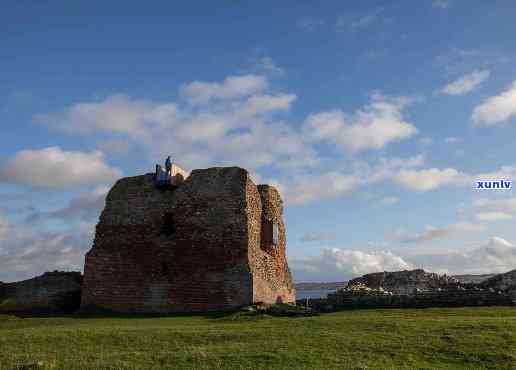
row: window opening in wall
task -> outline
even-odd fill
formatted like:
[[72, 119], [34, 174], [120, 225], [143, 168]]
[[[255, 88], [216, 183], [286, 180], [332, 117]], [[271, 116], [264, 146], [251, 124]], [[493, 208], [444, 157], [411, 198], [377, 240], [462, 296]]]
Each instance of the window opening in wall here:
[[279, 244], [279, 224], [268, 220], [262, 220], [261, 239], [261, 243], [262, 247], [266, 250], [272, 247], [277, 248]]
[[272, 237], [272, 241], [273, 245], [277, 247], [279, 244], [279, 227], [278, 223], [273, 223], [273, 227], [272, 230], [273, 234]]
[[161, 232], [166, 236], [170, 236], [174, 234], [176, 230], [175, 229], [175, 225], [173, 217], [173, 214], [170, 212], [168, 212], [164, 214], [163, 219], [163, 223]]
[[164, 262], [162, 262], [161, 267], [161, 275], [164, 276], [168, 276], [169, 272], [169, 270], [168, 265]]

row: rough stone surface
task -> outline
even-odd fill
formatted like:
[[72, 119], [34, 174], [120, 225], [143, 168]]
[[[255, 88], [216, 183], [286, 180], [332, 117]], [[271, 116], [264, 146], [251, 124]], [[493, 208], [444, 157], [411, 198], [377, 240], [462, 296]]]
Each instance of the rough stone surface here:
[[516, 303], [511, 297], [511, 287], [513, 283], [513, 272], [499, 275], [491, 279], [491, 283], [481, 285], [461, 283], [453, 277], [431, 273], [419, 269], [410, 271], [386, 272], [368, 274], [350, 281], [346, 287], [328, 295], [327, 299], [310, 300], [309, 304], [314, 309], [324, 311], [353, 308], [407, 308], [481, 306], [512, 305]]
[[[274, 187], [267, 185], [258, 185], [259, 200], [254, 194], [254, 200], [257, 205], [260, 200], [261, 210], [253, 213], [256, 218], [253, 222], [250, 230], [253, 234], [250, 252], [251, 267], [253, 274], [253, 302], [279, 303], [283, 303], [295, 301], [294, 288], [291, 273], [288, 266], [286, 258], [286, 236], [285, 227], [282, 216], [283, 212], [283, 204], [280, 194]], [[276, 223], [278, 225], [279, 235], [277, 245], [273, 245], [272, 240], [263, 234], [272, 233], [272, 225]], [[256, 193], [249, 191], [250, 195]], [[261, 218], [257, 217], [261, 212]]]
[[393, 272], [383, 272], [367, 274], [361, 277], [350, 280], [348, 286], [363, 284], [367, 287], [374, 289], [382, 288], [395, 294], [413, 294], [418, 290], [446, 289], [454, 287], [458, 287], [462, 284], [458, 280], [450, 276], [426, 272], [423, 269], [409, 270]]
[[[278, 192], [270, 186], [256, 186], [251, 180], [246, 170], [236, 167], [218, 167], [192, 171], [186, 180], [174, 190], [159, 190], [154, 186], [152, 174], [120, 179], [110, 191], [106, 199], [106, 205], [100, 217], [92, 249], [86, 255], [82, 301], [82, 308], [102, 308], [120, 312], [181, 312], [231, 309], [257, 302], [274, 303], [278, 301], [291, 302], [295, 301], [295, 292], [285, 256], [285, 230], [282, 215], [282, 203]], [[271, 220], [279, 224], [279, 242], [277, 246], [262, 245], [263, 220]]]
[[0, 283], [0, 313], [11, 313], [24, 312], [28, 313], [51, 312], [73, 312], [79, 308], [81, 299], [81, 283], [82, 277], [80, 272], [56, 272], [47, 272], [40, 276], [30, 279], [18, 282], [8, 283]]

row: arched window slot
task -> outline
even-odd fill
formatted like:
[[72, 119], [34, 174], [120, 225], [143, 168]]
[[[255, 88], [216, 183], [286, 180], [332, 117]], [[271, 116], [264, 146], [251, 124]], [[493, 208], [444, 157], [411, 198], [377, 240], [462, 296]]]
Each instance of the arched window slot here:
[[173, 214], [170, 212], [166, 212], [163, 217], [163, 223], [161, 233], [167, 237], [171, 236], [175, 233], [176, 229], [173, 217]]

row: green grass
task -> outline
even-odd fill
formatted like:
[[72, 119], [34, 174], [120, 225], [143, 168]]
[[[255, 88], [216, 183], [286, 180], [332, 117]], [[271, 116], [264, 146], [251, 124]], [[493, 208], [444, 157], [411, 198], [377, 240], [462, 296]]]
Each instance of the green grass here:
[[0, 316], [0, 369], [12, 369], [24, 364], [27, 368], [67, 369], [390, 369], [516, 369], [516, 308], [485, 308], [432, 309], [416, 310], [354, 310], [311, 317], [293, 318], [254, 316], [243, 314], [202, 316], [81, 318], [73, 317], [39, 318], [19, 318], [11, 316]]

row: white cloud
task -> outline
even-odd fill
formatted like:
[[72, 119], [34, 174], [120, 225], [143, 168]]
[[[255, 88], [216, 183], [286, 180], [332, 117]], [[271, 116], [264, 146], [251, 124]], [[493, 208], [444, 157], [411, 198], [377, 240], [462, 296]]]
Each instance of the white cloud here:
[[[0, 218], [0, 241], [6, 238], [8, 234], [9, 226], [9, 222], [1, 217]], [[0, 254], [1, 252], [1, 245], [0, 247]]]
[[99, 151], [88, 152], [72, 151], [64, 151], [58, 147], [50, 147], [39, 150], [24, 150], [7, 159], [0, 167], [0, 181], [6, 183], [23, 184], [35, 187], [50, 188], [67, 188], [104, 182], [111, 182], [121, 176], [121, 171], [108, 165], [105, 161], [103, 153]]
[[489, 78], [490, 74], [490, 70], [476, 70], [469, 74], [465, 75], [443, 87], [440, 91], [443, 94], [455, 96], [464, 95], [473, 91], [478, 88]]
[[298, 27], [306, 31], [313, 31], [318, 28], [324, 25], [326, 23], [323, 19], [310, 16], [304, 16], [306, 17], [302, 17], [296, 22]]
[[376, 22], [378, 18], [376, 14], [369, 14], [357, 18], [350, 22], [349, 26], [351, 30], [356, 31], [362, 30], [368, 28]]
[[365, 183], [373, 184], [382, 181], [391, 179], [401, 170], [416, 168], [422, 166], [426, 160], [426, 156], [423, 154], [419, 154], [412, 157], [403, 158], [395, 157], [387, 158], [382, 156], [379, 160], [378, 163], [372, 166], [368, 165], [363, 167], [359, 167], [355, 170], [362, 175], [361, 178], [363, 178]]
[[292, 183], [285, 187], [284, 196], [287, 202], [294, 204], [300, 204], [318, 200], [335, 198], [335, 197], [350, 193], [355, 186], [359, 183], [359, 179], [353, 175], [346, 175], [336, 172], [329, 172], [319, 175], [311, 175], [297, 176]]
[[259, 59], [256, 64], [257, 64], [257, 67], [265, 71], [265, 72], [269, 72], [278, 74], [282, 74], [284, 73], [284, 69], [278, 66], [271, 57], [266, 56], [259, 58]]
[[406, 269], [410, 269], [412, 266], [402, 258], [389, 251], [381, 251], [368, 253], [357, 250], [352, 250], [333, 248], [335, 249], [325, 249], [320, 256], [300, 259], [288, 259], [296, 281], [340, 281], [368, 273], [384, 271], [396, 271]]
[[516, 178], [516, 166], [503, 166], [499, 169], [491, 172], [480, 173], [476, 175], [470, 177], [470, 181], [472, 184], [477, 180], [490, 180], [497, 181], [502, 179], [505, 180], [511, 180]]
[[405, 243], [419, 243], [446, 237], [450, 235], [451, 231], [449, 228], [436, 228], [432, 226], [427, 226], [424, 232], [419, 234], [413, 234], [415, 235], [408, 234], [401, 232], [396, 233], [395, 238], [397, 238], [400, 242]]
[[320, 242], [324, 241], [333, 240], [335, 239], [335, 235], [325, 232], [316, 232], [308, 231], [310, 232], [305, 232], [301, 238], [301, 241], [306, 242]]
[[356, 32], [363, 31], [369, 28], [378, 23], [382, 22], [382, 16], [381, 18], [382, 8], [378, 8], [373, 11], [367, 14], [356, 15], [352, 14], [345, 14], [338, 16], [336, 23], [336, 28], [338, 32], [344, 30], [352, 32]]
[[433, 0], [432, 2], [432, 6], [435, 8], [443, 9], [447, 9], [450, 5], [450, 1], [448, 0]]
[[473, 201], [473, 206], [478, 209], [496, 211], [508, 213], [512, 213], [516, 212], [516, 197], [512, 197], [510, 198], [494, 199], [480, 198]]
[[440, 169], [434, 168], [429, 169], [419, 170], [402, 170], [394, 177], [394, 181], [398, 184], [408, 189], [423, 192], [436, 189], [444, 185], [455, 184], [464, 184], [464, 179], [463, 175], [453, 168]]
[[474, 248], [465, 251], [451, 250], [440, 251], [432, 254], [413, 254], [405, 256], [400, 256], [389, 251], [371, 252], [365, 252], [357, 250], [339, 249], [324, 249], [321, 255], [302, 258], [289, 258], [289, 262], [296, 281], [341, 281], [368, 273], [386, 271], [397, 271], [419, 267], [431, 272], [445, 272], [451, 274], [476, 274], [505, 272], [516, 268], [516, 249], [513, 244], [500, 237], [493, 237]]
[[70, 270], [81, 271], [84, 263], [84, 255], [89, 247], [89, 240], [83, 236], [66, 233], [26, 233], [18, 232], [15, 239], [14, 237], [2, 242], [3, 253], [0, 259], [0, 280], [7, 281], [16, 281], [30, 278], [48, 271], [57, 270]]
[[502, 238], [498, 237], [492, 237], [486, 242], [482, 244], [478, 247], [468, 251], [461, 251], [451, 250], [439, 253], [428, 255], [419, 255], [412, 258], [414, 262], [428, 270], [445, 272], [453, 274], [475, 274], [498, 273], [506, 272], [516, 268], [516, 249], [513, 244]]
[[394, 196], [389, 196], [382, 198], [381, 203], [385, 205], [392, 205], [398, 203], [399, 203], [400, 199], [398, 197]]
[[512, 215], [507, 213], [501, 212], [481, 212], [475, 215], [476, 219], [480, 221], [488, 221], [486, 222], [499, 221], [508, 220], [512, 219]]
[[260, 92], [267, 89], [268, 85], [268, 81], [264, 76], [258, 75], [245, 75], [241, 76], [228, 76], [222, 83], [214, 82], [202, 82], [196, 81], [182, 86], [180, 92], [182, 96], [190, 102], [196, 104], [205, 104], [209, 103], [213, 100], [220, 100], [240, 98]]
[[276, 95], [258, 95], [250, 97], [244, 103], [237, 112], [239, 115], [250, 116], [256, 116], [256, 115], [274, 111], [283, 110], [287, 110], [290, 106], [296, 99], [296, 95], [292, 94], [280, 94]]
[[[310, 167], [318, 162], [317, 153], [303, 138], [294, 126], [275, 118], [274, 114], [288, 110], [297, 97], [293, 94], [280, 94], [267, 90], [268, 80], [263, 76], [228, 76], [224, 81], [211, 83], [197, 82], [183, 86], [183, 95], [196, 101], [200, 99], [203, 103], [194, 107], [184, 102], [155, 102], [118, 95], [111, 96], [100, 102], [76, 104], [60, 112], [35, 117], [35, 121], [63, 130], [80, 134], [92, 134], [100, 132], [110, 140], [124, 140], [132, 146], [136, 145], [154, 161], [166, 155], [176, 153], [178, 162], [186, 168], [196, 168], [214, 165], [239, 165], [253, 170], [262, 166], [271, 165], [279, 168]], [[100, 143], [105, 148], [105, 140]], [[200, 91], [198, 96], [193, 91]]]
[[145, 131], [154, 127], [164, 126], [178, 115], [177, 106], [173, 104], [158, 104], [145, 100], [136, 100], [124, 95], [113, 95], [100, 102], [78, 103], [60, 112], [52, 114], [42, 114], [34, 116], [34, 122], [44, 124], [71, 133], [77, 134], [94, 133], [98, 131], [116, 134], [125, 134], [133, 138], [146, 138]]
[[403, 119], [403, 110], [411, 100], [403, 97], [394, 99], [375, 94], [369, 104], [352, 115], [348, 115], [340, 110], [321, 112], [308, 116], [304, 125], [305, 134], [308, 139], [315, 142], [329, 142], [342, 149], [346, 149], [355, 152], [363, 151], [369, 149], [381, 149], [391, 142], [400, 141], [416, 134], [417, 130], [414, 126]]
[[126, 140], [108, 139], [107, 140], [99, 141], [98, 144], [99, 149], [104, 153], [108, 153], [115, 156], [123, 157], [130, 153], [130, 145]]
[[475, 125], [488, 127], [505, 123], [510, 119], [516, 116], [516, 81], [514, 81], [509, 88], [498, 95], [487, 98], [479, 105], [474, 108], [471, 119]]
[[453, 224], [451, 227], [452, 230], [459, 232], [479, 232], [484, 231], [487, 229], [485, 225], [467, 222], [458, 222], [460, 223]]
[[472, 71], [483, 69], [496, 70], [499, 65], [506, 64], [511, 62], [511, 58], [506, 55], [505, 52], [501, 53], [500, 51], [483, 48], [466, 49], [454, 48], [450, 48], [434, 58], [435, 63], [438, 67], [443, 68], [448, 76], [460, 76]]
[[69, 223], [73, 221], [88, 221], [93, 222], [97, 220], [105, 204], [105, 198], [110, 188], [104, 186], [100, 186], [93, 191], [80, 194], [71, 200], [67, 206], [56, 210], [44, 212], [33, 212], [28, 216], [27, 221], [32, 224], [38, 222], [48, 221], [54, 219], [59, 219]]
[[440, 228], [429, 225], [425, 227], [425, 229], [422, 233], [414, 234], [410, 234], [402, 230], [395, 231], [393, 235], [389, 235], [388, 238], [396, 240], [402, 243], [420, 243], [438, 239], [446, 238], [455, 234], [466, 233], [473, 233], [487, 230], [484, 225], [467, 222], [460, 222], [458, 223], [452, 224], [445, 227], [440, 227]]
[[279, 93], [270, 90], [267, 78], [262, 76], [264, 83], [247, 83], [245, 88], [234, 88], [240, 76], [231, 76], [220, 82], [187, 84], [183, 87], [188, 91], [188, 86], [226, 86], [226, 91], [221, 96], [205, 95], [209, 103], [193, 106], [183, 102], [156, 102], [116, 95], [99, 102], [77, 104], [60, 112], [36, 117], [36, 121], [80, 134], [91, 134], [102, 132], [103, 140], [125, 140], [130, 146], [130, 153], [136, 144], [154, 161], [170, 153], [177, 153], [176, 161], [186, 168], [196, 168], [214, 165], [240, 165], [255, 173], [265, 166], [281, 171], [276, 183], [285, 189], [287, 199], [299, 203], [332, 198], [349, 193], [358, 185], [367, 185], [390, 179], [411, 190], [427, 191], [449, 183], [464, 185], [467, 179], [473, 188], [475, 178], [453, 169], [413, 169], [423, 164], [425, 157], [421, 154], [412, 158], [382, 158], [375, 164], [353, 160], [349, 169], [322, 167], [317, 171], [313, 171], [327, 159], [319, 157], [319, 143], [329, 143], [351, 152], [383, 148], [390, 143], [401, 140], [415, 134], [417, 129], [403, 118], [405, 108], [410, 101], [407, 97], [391, 98], [375, 93], [366, 106], [349, 115], [339, 110], [318, 113], [309, 116], [301, 129], [279, 118], [278, 114], [288, 111], [296, 99], [296, 95]]
[[[267, 182], [277, 187], [283, 195], [287, 203], [298, 204], [306, 203], [318, 200], [329, 199], [349, 194], [358, 187], [373, 184], [390, 179], [401, 169], [407, 169], [417, 167], [423, 164], [425, 160], [423, 153], [412, 157], [404, 158], [393, 157], [389, 158], [381, 157], [377, 163], [372, 166], [367, 163], [357, 161], [353, 162], [353, 168], [347, 172], [339, 171], [334, 171], [324, 172], [317, 174], [302, 174], [296, 173], [291, 176], [285, 176], [282, 180], [274, 179], [268, 179]], [[393, 198], [386, 201], [394, 202]]]
[[456, 137], [447, 137], [444, 139], [445, 143], [450, 144], [454, 144], [460, 142], [460, 139]]
[[433, 143], [433, 139], [428, 137], [424, 137], [420, 139], [419, 138], [419, 143], [423, 145], [429, 145]]

